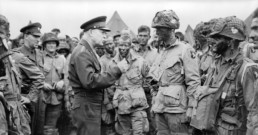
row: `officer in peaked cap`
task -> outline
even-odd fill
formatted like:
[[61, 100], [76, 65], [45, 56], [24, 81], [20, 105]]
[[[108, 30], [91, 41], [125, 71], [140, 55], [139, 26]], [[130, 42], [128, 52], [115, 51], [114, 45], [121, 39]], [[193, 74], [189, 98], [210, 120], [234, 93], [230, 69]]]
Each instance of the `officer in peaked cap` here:
[[75, 94], [74, 97], [74, 103], [72, 107], [73, 108], [71, 112], [72, 118], [73, 123], [76, 128], [77, 135], [101, 135], [101, 113], [103, 94], [103, 89], [108, 87], [115, 83], [117, 79], [119, 79], [122, 73], [129, 68], [126, 61], [120, 62], [116, 64], [111, 65], [110, 70], [104, 73], [101, 68], [98, 56], [97, 56], [95, 48], [99, 45], [103, 45], [103, 41], [106, 37], [106, 32], [110, 31], [106, 26], [106, 16], [101, 16], [90, 20], [81, 25], [80, 29], [83, 29], [84, 33], [78, 45], [74, 49], [71, 55], [69, 66], [69, 74], [70, 84]]
[[[43, 74], [43, 56], [42, 52], [36, 47], [39, 45], [41, 35], [42, 35], [40, 30], [42, 26], [40, 23], [36, 22], [37, 23], [30, 23], [19, 30], [22, 32], [24, 36], [24, 44], [20, 47], [16, 49], [15, 50], [22, 53], [23, 54], [32, 62], [33, 66], [33, 67], [38, 68], [37, 73], [38, 74]], [[43, 87], [42, 87], [44, 83], [45, 82], [37, 87], [32, 86], [35, 85], [29, 83], [24, 80], [25, 82], [22, 83], [27, 83], [29, 88], [30, 87], [35, 91], [39, 92], [38, 100], [32, 103], [31, 102], [32, 107], [30, 111], [32, 116], [32, 135], [36, 134], [40, 134], [39, 135], [43, 133], [44, 120], [45, 120], [44, 116], [42, 112], [42, 108], [44, 105], [42, 97], [43, 92], [42, 94]], [[22, 92], [26, 93], [26, 87], [22, 88]], [[36, 70], [35, 73], [33, 74], [36, 74]], [[43, 77], [44, 79], [44, 74]]]
[[105, 31], [109, 31], [111, 30], [107, 28], [106, 25], [106, 16], [99, 16], [101, 17], [97, 17], [84, 23], [79, 27], [84, 30], [84, 32], [89, 30], [92, 29], [99, 29]]
[[41, 36], [41, 34], [40, 30], [42, 26], [40, 23], [30, 23], [30, 24], [20, 29], [20, 33], [21, 32], [25, 34], [31, 34], [37, 36]]

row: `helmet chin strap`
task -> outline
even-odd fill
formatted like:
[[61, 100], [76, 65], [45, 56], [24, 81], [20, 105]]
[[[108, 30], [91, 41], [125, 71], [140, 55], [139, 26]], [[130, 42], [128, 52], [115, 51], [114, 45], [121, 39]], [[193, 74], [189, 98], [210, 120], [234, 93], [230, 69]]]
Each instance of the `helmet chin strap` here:
[[230, 53], [230, 54], [234, 54], [234, 47], [235, 39], [233, 39], [229, 41]]

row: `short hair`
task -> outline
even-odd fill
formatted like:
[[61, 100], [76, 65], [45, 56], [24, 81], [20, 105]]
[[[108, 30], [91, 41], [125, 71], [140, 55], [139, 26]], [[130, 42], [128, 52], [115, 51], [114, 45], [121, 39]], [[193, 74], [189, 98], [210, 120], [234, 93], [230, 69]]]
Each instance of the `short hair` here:
[[142, 32], [146, 32], [147, 31], [150, 35], [150, 27], [149, 27], [145, 25], [141, 25], [138, 29], [138, 33]]
[[182, 32], [178, 32], [180, 31], [176, 32], [175, 33], [176, 39], [177, 37], [180, 41], [184, 41], [184, 34], [183, 36]]

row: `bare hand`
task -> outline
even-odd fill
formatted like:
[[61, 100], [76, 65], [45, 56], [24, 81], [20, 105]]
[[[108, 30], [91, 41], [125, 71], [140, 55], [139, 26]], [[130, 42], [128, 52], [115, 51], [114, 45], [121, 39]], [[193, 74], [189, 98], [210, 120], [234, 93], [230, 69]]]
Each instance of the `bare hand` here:
[[29, 99], [26, 97], [22, 96], [21, 99], [21, 103], [24, 104], [29, 104], [31, 102], [30, 99]]
[[50, 84], [46, 83], [44, 83], [44, 89], [45, 91], [49, 91], [53, 89], [53, 88]]
[[58, 82], [57, 82], [55, 87], [56, 87], [57, 92], [58, 91], [62, 91], [64, 86], [64, 81], [62, 80]]
[[70, 102], [68, 101], [66, 101], [65, 106], [66, 110], [69, 112], [70, 112], [72, 107]]

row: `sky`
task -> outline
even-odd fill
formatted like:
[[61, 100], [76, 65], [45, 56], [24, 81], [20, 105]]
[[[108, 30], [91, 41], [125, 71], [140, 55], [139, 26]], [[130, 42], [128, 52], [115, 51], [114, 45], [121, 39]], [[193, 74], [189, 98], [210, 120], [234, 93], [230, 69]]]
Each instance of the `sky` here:
[[174, 9], [180, 20], [180, 27], [178, 31], [184, 32], [189, 24], [193, 29], [200, 21], [208, 21], [213, 18], [232, 16], [236, 16], [244, 21], [258, 6], [258, 0], [0, 0], [0, 14], [6, 16], [10, 23], [11, 38], [17, 37], [21, 28], [27, 25], [29, 21], [36, 22], [40, 22], [42, 26], [41, 32], [50, 32], [54, 28], [58, 28], [61, 30], [61, 34], [78, 37], [81, 30], [80, 25], [93, 18], [104, 15], [107, 16], [107, 22], [111, 17], [116, 10], [124, 21], [133, 32], [137, 34], [137, 28], [141, 25], [151, 26], [152, 20], [157, 11]]

